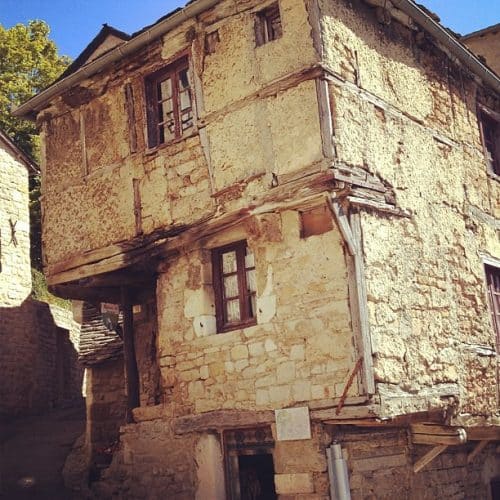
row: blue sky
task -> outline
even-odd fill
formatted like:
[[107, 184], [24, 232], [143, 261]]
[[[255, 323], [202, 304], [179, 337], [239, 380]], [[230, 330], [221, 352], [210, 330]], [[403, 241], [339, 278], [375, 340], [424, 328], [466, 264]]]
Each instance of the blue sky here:
[[[24, 23], [31, 19], [44, 19], [51, 28], [51, 37], [59, 47], [61, 53], [75, 58], [99, 31], [104, 22], [130, 34], [149, 24], [177, 7], [184, 5], [184, 1], [172, 0], [43, 0], [0, 0], [0, 24], [7, 28], [19, 22]], [[500, 0], [420, 0], [418, 1], [439, 15], [446, 26], [459, 33], [465, 34], [500, 22]]]

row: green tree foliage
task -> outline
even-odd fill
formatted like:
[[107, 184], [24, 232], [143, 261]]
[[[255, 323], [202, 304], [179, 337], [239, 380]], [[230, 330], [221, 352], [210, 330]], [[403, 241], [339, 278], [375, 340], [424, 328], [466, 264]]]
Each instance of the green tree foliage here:
[[[19, 24], [7, 29], [0, 25], [0, 128], [12, 138], [17, 145], [39, 162], [38, 138], [35, 124], [30, 121], [16, 118], [10, 113], [14, 108], [45, 88], [53, 82], [64, 70], [71, 61], [68, 57], [59, 55], [55, 43], [48, 38], [50, 30], [47, 24], [40, 20], [31, 20], [27, 25]], [[41, 250], [41, 215], [39, 199], [40, 193], [40, 179], [33, 176], [30, 180], [31, 245], [32, 265], [38, 269], [42, 267]]]
[[50, 30], [47, 24], [40, 20], [31, 20], [27, 25], [19, 24], [7, 29], [0, 25], [0, 126], [23, 150], [37, 159], [38, 152], [35, 126], [32, 122], [15, 118], [10, 114], [14, 107], [26, 101], [31, 97], [42, 90], [55, 80], [67, 66], [71, 60], [67, 57], [59, 55], [55, 43], [48, 38]]

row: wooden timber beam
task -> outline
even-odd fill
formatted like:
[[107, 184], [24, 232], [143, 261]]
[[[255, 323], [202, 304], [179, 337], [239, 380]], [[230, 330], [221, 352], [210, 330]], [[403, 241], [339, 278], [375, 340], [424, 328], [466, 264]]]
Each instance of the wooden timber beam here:
[[133, 308], [128, 291], [125, 287], [121, 287], [121, 302], [123, 314], [123, 347], [126, 385], [127, 403], [127, 408], [126, 421], [129, 423], [133, 422], [133, 417], [132, 410], [140, 405], [139, 390], [139, 378], [135, 351], [133, 317]]
[[263, 196], [253, 201], [253, 205], [220, 215], [215, 211], [190, 225], [173, 226], [155, 231], [148, 235], [142, 235], [128, 241], [85, 252], [67, 260], [47, 266], [45, 270], [48, 284], [55, 285], [72, 282], [81, 279], [126, 268], [149, 261], [153, 258], [165, 258], [178, 253], [179, 249], [192, 244], [221, 230], [239, 223], [254, 215], [278, 211], [282, 207], [286, 208], [291, 202], [300, 207], [297, 201], [331, 191], [337, 184], [332, 171], [326, 170], [311, 174], [271, 189]]
[[411, 439], [413, 444], [433, 445], [444, 445], [442, 446], [459, 445], [464, 444], [467, 440], [467, 434], [464, 428], [460, 427], [454, 427], [432, 423], [415, 423], [410, 425], [411, 433]]
[[468, 454], [467, 459], [467, 463], [469, 464], [473, 462], [474, 460], [490, 442], [489, 440], [485, 440], [483, 441], [479, 441], [474, 448], [473, 451]]
[[447, 449], [447, 445], [439, 445], [434, 447], [427, 453], [418, 460], [414, 465], [413, 469], [415, 473], [417, 473], [438, 456]]
[[[63, 284], [59, 285], [53, 285], [48, 287], [49, 292], [58, 297], [70, 300], [81, 300], [93, 303], [97, 303], [104, 302], [116, 304], [121, 303], [121, 291], [119, 287], [86, 287], [75, 284]], [[138, 288], [128, 288], [130, 299], [133, 305], [138, 304], [142, 304], [148, 301], [155, 292], [154, 284], [148, 283], [148, 285]]]
[[483, 426], [479, 427], [466, 427], [466, 431], [468, 436], [469, 441], [482, 441], [487, 440], [496, 441], [500, 441], [500, 426]]
[[173, 424], [173, 429], [175, 434], [184, 434], [194, 432], [203, 432], [211, 430], [220, 430], [228, 428], [237, 428], [252, 427], [259, 425], [271, 424], [275, 422], [275, 416], [274, 411], [269, 410], [261, 411], [218, 410], [217, 410], [201, 414], [185, 416], [176, 418]]

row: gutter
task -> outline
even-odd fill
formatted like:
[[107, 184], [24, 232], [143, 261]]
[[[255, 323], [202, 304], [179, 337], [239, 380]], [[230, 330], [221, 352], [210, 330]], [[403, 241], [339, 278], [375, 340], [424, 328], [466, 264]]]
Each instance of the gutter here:
[[12, 113], [15, 117], [33, 118], [33, 114], [39, 112], [53, 98], [59, 95], [85, 78], [91, 77], [109, 65], [135, 52], [144, 46], [167, 33], [178, 26], [185, 21], [193, 18], [218, 3], [220, 0], [197, 0], [176, 13], [160, 22], [128, 41], [120, 45], [97, 59], [82, 67], [73, 73], [52, 85], [16, 108]]
[[454, 38], [438, 23], [422, 10], [411, 0], [391, 0], [393, 5], [411, 17], [418, 24], [432, 35], [460, 61], [469, 69], [478, 76], [495, 91], [500, 93], [500, 78], [483, 64], [466, 48], [458, 41]]

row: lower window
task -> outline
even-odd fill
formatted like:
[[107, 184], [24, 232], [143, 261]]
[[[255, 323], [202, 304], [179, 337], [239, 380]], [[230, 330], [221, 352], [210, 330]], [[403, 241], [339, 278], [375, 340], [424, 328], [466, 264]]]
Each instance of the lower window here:
[[274, 483], [274, 470], [273, 453], [274, 443], [270, 427], [263, 428], [228, 431], [224, 433], [227, 491], [229, 500], [273, 500], [277, 498]]
[[244, 240], [236, 243], [212, 250], [213, 280], [216, 307], [217, 331], [220, 333], [251, 325], [256, 323], [256, 284], [254, 256]]

